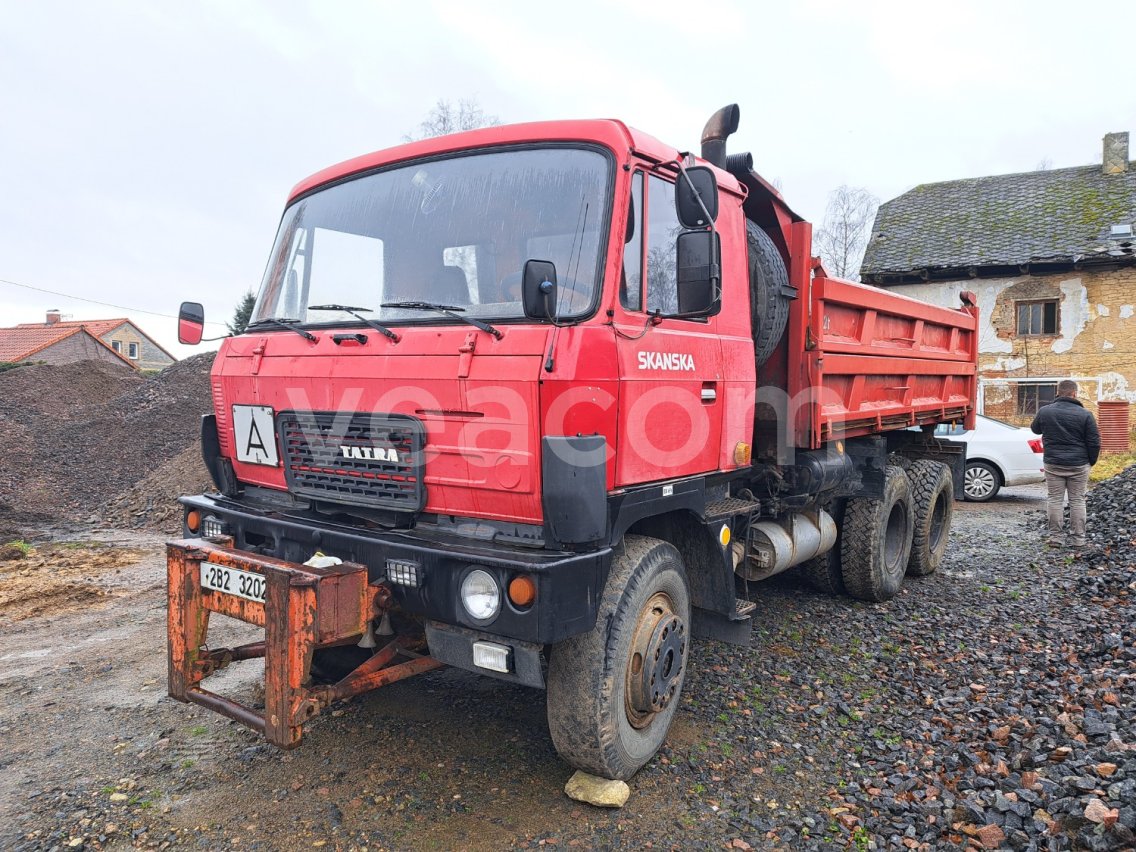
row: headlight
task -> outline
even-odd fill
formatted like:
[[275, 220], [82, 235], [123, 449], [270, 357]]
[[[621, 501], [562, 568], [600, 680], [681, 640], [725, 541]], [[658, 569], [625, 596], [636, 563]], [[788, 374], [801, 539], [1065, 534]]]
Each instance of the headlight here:
[[494, 618], [500, 610], [500, 590], [496, 582], [490, 574], [480, 569], [476, 569], [469, 572], [462, 581], [461, 588], [461, 597], [463, 606], [471, 617], [479, 621], [484, 621]]

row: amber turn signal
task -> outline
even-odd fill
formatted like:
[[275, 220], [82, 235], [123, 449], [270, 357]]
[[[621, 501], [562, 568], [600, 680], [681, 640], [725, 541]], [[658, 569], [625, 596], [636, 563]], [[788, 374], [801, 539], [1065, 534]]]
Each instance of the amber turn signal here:
[[200, 530], [201, 522], [201, 518], [200, 513], [196, 510], [190, 510], [186, 515], [185, 521], [186, 525], [190, 532], [196, 533]]
[[751, 455], [752, 449], [750, 445], [744, 442], [739, 442], [735, 445], [734, 452], [734, 461], [737, 466], [745, 466], [751, 464]]
[[534, 602], [536, 595], [536, 588], [535, 583], [531, 577], [526, 575], [518, 575], [511, 580], [508, 586], [508, 597], [515, 606], [522, 607], [528, 607]]

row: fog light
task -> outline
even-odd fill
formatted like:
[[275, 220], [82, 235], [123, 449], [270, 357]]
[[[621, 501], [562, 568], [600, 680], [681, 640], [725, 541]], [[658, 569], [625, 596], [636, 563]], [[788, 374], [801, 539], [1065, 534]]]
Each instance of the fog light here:
[[227, 525], [220, 519], [214, 516], [206, 516], [201, 523], [202, 536], [206, 538], [219, 537], [227, 535]]
[[421, 583], [421, 573], [419, 564], [413, 560], [387, 559], [386, 564], [387, 579], [392, 583], [408, 587], [417, 588]]
[[499, 612], [501, 595], [499, 587], [493, 577], [485, 571], [480, 569], [474, 569], [468, 573], [462, 582], [460, 591], [462, 603], [468, 614], [476, 620], [483, 621], [494, 618]]
[[473, 644], [473, 665], [486, 669], [503, 673], [510, 672], [510, 662], [511, 648], [491, 642], [478, 641]]

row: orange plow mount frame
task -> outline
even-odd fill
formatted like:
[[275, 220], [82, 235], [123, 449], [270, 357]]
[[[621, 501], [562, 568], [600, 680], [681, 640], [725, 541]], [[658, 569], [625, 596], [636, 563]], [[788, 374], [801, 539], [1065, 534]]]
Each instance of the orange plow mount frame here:
[[[184, 539], [167, 543], [168, 598], [168, 694], [177, 700], [199, 704], [262, 733], [269, 742], [284, 749], [294, 748], [301, 741], [304, 723], [332, 703], [444, 665], [434, 659], [413, 653], [400, 638], [395, 638], [337, 684], [312, 686], [310, 682], [310, 667], [314, 650], [351, 643], [367, 631], [369, 623], [390, 608], [390, 589], [383, 584], [368, 584], [366, 566], [348, 562], [328, 568], [315, 568], [234, 550], [231, 541]], [[265, 659], [264, 714], [201, 687], [203, 679], [235, 661], [260, 657]], [[202, 587], [201, 565], [210, 563], [257, 574], [266, 578], [264, 603]], [[213, 612], [265, 628], [265, 640], [233, 648], [210, 649], [207, 644], [209, 616]]]

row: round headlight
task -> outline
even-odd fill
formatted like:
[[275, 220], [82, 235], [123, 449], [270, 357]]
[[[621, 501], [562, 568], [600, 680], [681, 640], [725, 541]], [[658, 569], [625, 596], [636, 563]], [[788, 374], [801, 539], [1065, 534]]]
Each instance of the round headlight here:
[[473, 618], [480, 621], [488, 620], [496, 616], [500, 608], [500, 590], [496, 582], [490, 574], [480, 568], [471, 571], [466, 575], [461, 584], [461, 595], [462, 603], [468, 614]]

